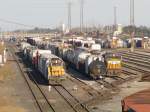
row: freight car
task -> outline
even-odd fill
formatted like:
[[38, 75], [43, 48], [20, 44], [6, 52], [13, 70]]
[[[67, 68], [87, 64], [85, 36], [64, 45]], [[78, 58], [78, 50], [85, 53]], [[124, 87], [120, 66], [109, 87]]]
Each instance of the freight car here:
[[150, 112], [150, 89], [142, 91], [141, 91], [134, 94], [123, 99], [121, 103], [122, 103], [122, 112]]

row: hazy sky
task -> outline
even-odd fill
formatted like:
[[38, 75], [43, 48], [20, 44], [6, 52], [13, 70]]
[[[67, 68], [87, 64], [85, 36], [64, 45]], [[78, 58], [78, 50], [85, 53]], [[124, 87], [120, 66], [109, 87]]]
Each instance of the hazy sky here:
[[[17, 22], [29, 25], [33, 25], [43, 27], [55, 27], [62, 23], [68, 24], [67, 23], [67, 2], [70, 0], [0, 0], [0, 19], [3, 19]], [[85, 0], [84, 9], [84, 23], [88, 25], [96, 25], [100, 24], [102, 25], [109, 24], [113, 24], [113, 7], [116, 6], [118, 7], [117, 11], [118, 23], [120, 23], [124, 25], [128, 25], [129, 23], [129, 0]], [[143, 25], [150, 26], [150, 17], [149, 13], [150, 9], [150, 0], [135, 0], [135, 24], [139, 25]], [[73, 26], [79, 26], [79, 0], [72, 0], [72, 22]], [[8, 23], [4, 23], [0, 21], [0, 27], [4, 28], [5, 29], [13, 29], [24, 28], [23, 26], [19, 26]]]

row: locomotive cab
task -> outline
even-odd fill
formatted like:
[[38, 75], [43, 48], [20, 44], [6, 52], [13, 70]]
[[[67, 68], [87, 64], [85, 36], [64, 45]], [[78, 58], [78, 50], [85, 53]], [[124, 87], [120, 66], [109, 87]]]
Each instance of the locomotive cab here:
[[63, 63], [64, 65], [63, 61], [58, 58], [53, 58], [52, 57], [51, 62], [49, 65], [49, 76], [59, 77], [64, 75], [65, 74], [64, 67]]
[[115, 53], [106, 53], [105, 58], [105, 62], [107, 69], [107, 76], [115, 76], [121, 73], [121, 67], [122, 69], [121, 60], [122, 60], [120, 55], [119, 55]]
[[51, 85], [55, 84], [54, 85], [61, 82], [64, 78], [65, 74], [64, 63], [60, 58], [51, 58], [50, 62], [48, 66], [48, 74], [49, 84], [53, 84]]

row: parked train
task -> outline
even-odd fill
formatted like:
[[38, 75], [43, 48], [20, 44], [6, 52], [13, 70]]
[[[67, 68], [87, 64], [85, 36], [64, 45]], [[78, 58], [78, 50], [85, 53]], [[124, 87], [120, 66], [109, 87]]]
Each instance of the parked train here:
[[[40, 71], [43, 77], [50, 82], [54, 80], [56, 80], [63, 79], [65, 75], [65, 72], [64, 63], [62, 59], [53, 54], [52, 54], [50, 50], [43, 50], [36, 48], [38, 47], [33, 46], [29, 45], [31, 46], [27, 46], [23, 49], [22, 50], [25, 58], [30, 61], [35, 68]], [[27, 43], [23, 43], [21, 44], [25, 44]]]
[[113, 53], [107, 53], [104, 51], [103, 53], [101, 50], [101, 46], [100, 48], [99, 44], [91, 44], [90, 48], [85, 47], [81, 47], [73, 48], [68, 45], [69, 46], [63, 46], [59, 47], [57, 43], [56, 47], [53, 43], [53, 48], [57, 50], [57, 53], [67, 64], [68, 62], [68, 66], [70, 66], [74, 68], [80, 72], [87, 75], [91, 76], [94, 79], [98, 79], [102, 76], [109, 76], [118, 75], [119, 72], [120, 74], [121, 68], [121, 55], [120, 57]]
[[[81, 40], [81, 42], [78, 38], [78, 40], [74, 40], [72, 44], [71, 41], [69, 43], [65, 43], [59, 42], [56, 41], [52, 43], [48, 43], [45, 47], [47, 49], [51, 50], [53, 54], [55, 54], [66, 62], [68, 66], [70, 66], [74, 68], [83, 74], [89, 75], [90, 76], [94, 79], [98, 79], [102, 76], [110, 76], [119, 75], [119, 74], [121, 71], [121, 57], [113, 53], [106, 53], [101, 51], [101, 45], [99, 44], [97, 44], [90, 40], [89, 41], [85, 40]], [[78, 47], [79, 46], [81, 47]]]

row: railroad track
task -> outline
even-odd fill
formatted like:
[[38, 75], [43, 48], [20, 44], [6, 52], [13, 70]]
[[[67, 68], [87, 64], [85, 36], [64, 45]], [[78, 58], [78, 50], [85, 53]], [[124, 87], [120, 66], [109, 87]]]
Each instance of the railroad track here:
[[[73, 109], [69, 111], [70, 112], [73, 110], [73, 112], [90, 112], [90, 111], [86, 105], [82, 103], [69, 92], [63, 85], [60, 84], [56, 85], [55, 87], [55, 85], [51, 87], [54, 88], [57, 92], [64, 100], [65, 101], [66, 101], [68, 105]], [[36, 85], [44, 97], [44, 98], [48, 101], [46, 102], [50, 104], [47, 97], [46, 96], [44, 92], [44, 88], [43, 90], [41, 86], [40, 88], [40, 86], [36, 81], [33, 76], [34, 75], [38, 76], [36, 75], [39, 74], [38, 77], [39, 75], [40, 79], [46, 80], [42, 78], [44, 77], [40, 77], [41, 75], [40, 73], [34, 70], [33, 71], [31, 74], [30, 71], [27, 72], [30, 77]], [[48, 110], [51, 112], [54, 112], [52, 111], [56, 112], [55, 111], [55, 109], [51, 106], [53, 109], [53, 111]]]
[[[71, 81], [76, 83], [77, 84], [81, 87], [83, 87], [81, 88], [88, 92], [89, 95], [93, 96], [97, 96], [101, 95], [101, 92], [95, 89], [85, 82], [78, 78], [76, 78], [78, 77], [74, 75], [80, 75], [82, 78], [82, 74], [80, 74], [80, 73], [76, 71], [71, 68], [69, 68], [69, 73], [68, 77], [70, 81], [71, 79]], [[85, 79], [89, 80], [91, 79], [87, 78]], [[70, 73], [72, 72], [75, 74]]]
[[29, 90], [30, 90], [33, 97], [36, 102], [37, 105], [40, 111], [41, 112], [47, 112], [45, 111], [55, 112], [55, 111], [46, 97], [37, 83], [32, 76], [33, 75], [30, 75], [33, 81], [34, 81], [34, 85], [33, 83], [31, 83], [30, 79], [28, 79], [24, 72], [23, 68], [21, 66], [20, 62], [19, 62], [17, 57], [15, 55], [15, 50], [12, 46], [8, 46], [9, 50], [10, 48], [10, 52], [11, 52], [14, 59], [14, 62], [15, 60], [17, 64], [22, 76], [23, 76], [24, 79], [29, 88]]
[[[95, 80], [95, 82], [99, 84], [101, 89], [101, 86], [103, 88], [104, 87], [108, 89], [116, 88], [118, 85], [128, 81], [132, 80], [137, 77], [135, 73], [130, 71], [129, 69], [129, 71], [123, 70], [122, 72], [122, 76], [120, 76], [106, 77], [106, 79], [110, 78], [109, 79], [113, 81], [111, 82], [110, 82], [106, 80], [105, 81], [105, 77], [103, 80]], [[84, 84], [85, 85], [89, 86], [91, 85], [87, 84], [75, 76], [74, 75], [70, 75], [75, 79], [79, 81], [79, 82]], [[73, 73], [77, 73], [77, 74], [81, 76], [79, 77], [83, 77], [82, 74], [75, 70], [71, 68], [69, 68], [75, 72]], [[101, 92], [97, 91], [96, 91], [100, 96]], [[87, 80], [91, 80], [89, 77]], [[91, 88], [90, 90], [92, 90]]]
[[129, 53], [123, 54], [124, 57], [123, 58], [125, 62], [124, 65], [124, 67], [129, 68], [136, 71], [137, 73], [137, 70], [140, 74], [141, 72], [141, 79], [147, 80], [145, 79], [149, 77], [150, 77], [150, 69], [149, 71], [150, 65], [150, 55], [146, 54], [146, 56], [143, 51], [143, 54], [135, 52], [136, 53]]
[[63, 85], [59, 86], [53, 86], [54, 89], [55, 87], [55, 89], [68, 103], [74, 110], [76, 112], [90, 112], [90, 111], [86, 105], [82, 103], [71, 94], [70, 93]]

